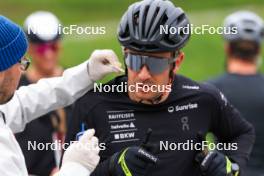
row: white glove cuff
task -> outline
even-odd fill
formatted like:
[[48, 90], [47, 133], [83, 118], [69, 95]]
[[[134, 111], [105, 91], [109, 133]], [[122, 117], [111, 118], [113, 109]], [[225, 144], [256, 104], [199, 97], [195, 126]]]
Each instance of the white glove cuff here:
[[88, 176], [92, 173], [90, 171], [80, 164], [75, 162], [69, 162], [64, 164], [63, 163], [62, 167], [59, 172], [56, 176], [74, 176], [72, 175], [81, 176]]

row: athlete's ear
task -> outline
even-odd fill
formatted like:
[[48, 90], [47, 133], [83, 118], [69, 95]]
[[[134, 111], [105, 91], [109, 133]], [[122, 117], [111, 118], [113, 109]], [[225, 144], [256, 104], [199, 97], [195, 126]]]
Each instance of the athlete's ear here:
[[184, 53], [180, 51], [177, 57], [175, 63], [176, 61], [176, 65], [173, 71], [174, 74], [176, 74], [180, 68], [181, 65], [185, 57], [185, 54]]

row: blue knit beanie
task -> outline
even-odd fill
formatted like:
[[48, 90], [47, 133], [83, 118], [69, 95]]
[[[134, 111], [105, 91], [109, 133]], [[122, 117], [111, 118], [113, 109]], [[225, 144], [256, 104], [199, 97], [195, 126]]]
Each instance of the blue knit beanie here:
[[18, 62], [25, 54], [27, 50], [28, 46], [27, 40], [25, 35], [21, 27], [20, 27], [16, 24], [7, 18], [3, 16], [0, 16], [0, 72], [6, 70]]

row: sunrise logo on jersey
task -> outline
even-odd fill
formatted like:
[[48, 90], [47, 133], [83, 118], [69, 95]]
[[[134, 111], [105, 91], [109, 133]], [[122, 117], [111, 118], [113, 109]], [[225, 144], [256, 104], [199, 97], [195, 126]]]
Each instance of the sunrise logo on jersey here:
[[183, 105], [169, 106], [168, 108], [168, 112], [171, 113], [181, 111], [195, 109], [199, 108], [198, 107], [198, 103], [188, 103], [190, 104]]

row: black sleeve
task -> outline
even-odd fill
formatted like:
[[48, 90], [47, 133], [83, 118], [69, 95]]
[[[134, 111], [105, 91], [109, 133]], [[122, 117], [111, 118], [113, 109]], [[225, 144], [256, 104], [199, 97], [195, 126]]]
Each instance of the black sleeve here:
[[72, 110], [70, 115], [67, 120], [67, 130], [64, 143], [67, 144], [62, 152], [62, 154], [60, 162], [60, 168], [62, 164], [62, 160], [65, 150], [70, 146], [71, 142], [76, 140], [76, 135], [80, 130], [81, 119], [79, 117], [79, 110], [80, 106], [79, 105], [79, 101], [78, 101], [72, 106]]
[[213, 115], [212, 124], [213, 127], [212, 132], [217, 136], [218, 140], [222, 143], [237, 144], [237, 150], [225, 150], [224, 152], [232, 161], [238, 163], [242, 172], [245, 168], [247, 163], [254, 144], [255, 138], [255, 132], [253, 126], [242, 117], [238, 110], [233, 107], [227, 100], [224, 95], [224, 94], [217, 90], [216, 89], [214, 95], [216, 102], [217, 109]]
[[76, 139], [76, 134], [81, 130], [80, 127], [80, 126], [82, 122], [80, 116], [81, 116], [80, 111], [80, 102], [78, 101], [73, 105], [73, 109], [72, 114], [68, 120], [67, 135], [66, 133], [65, 143], [70, 144], [71, 141], [75, 141]]

